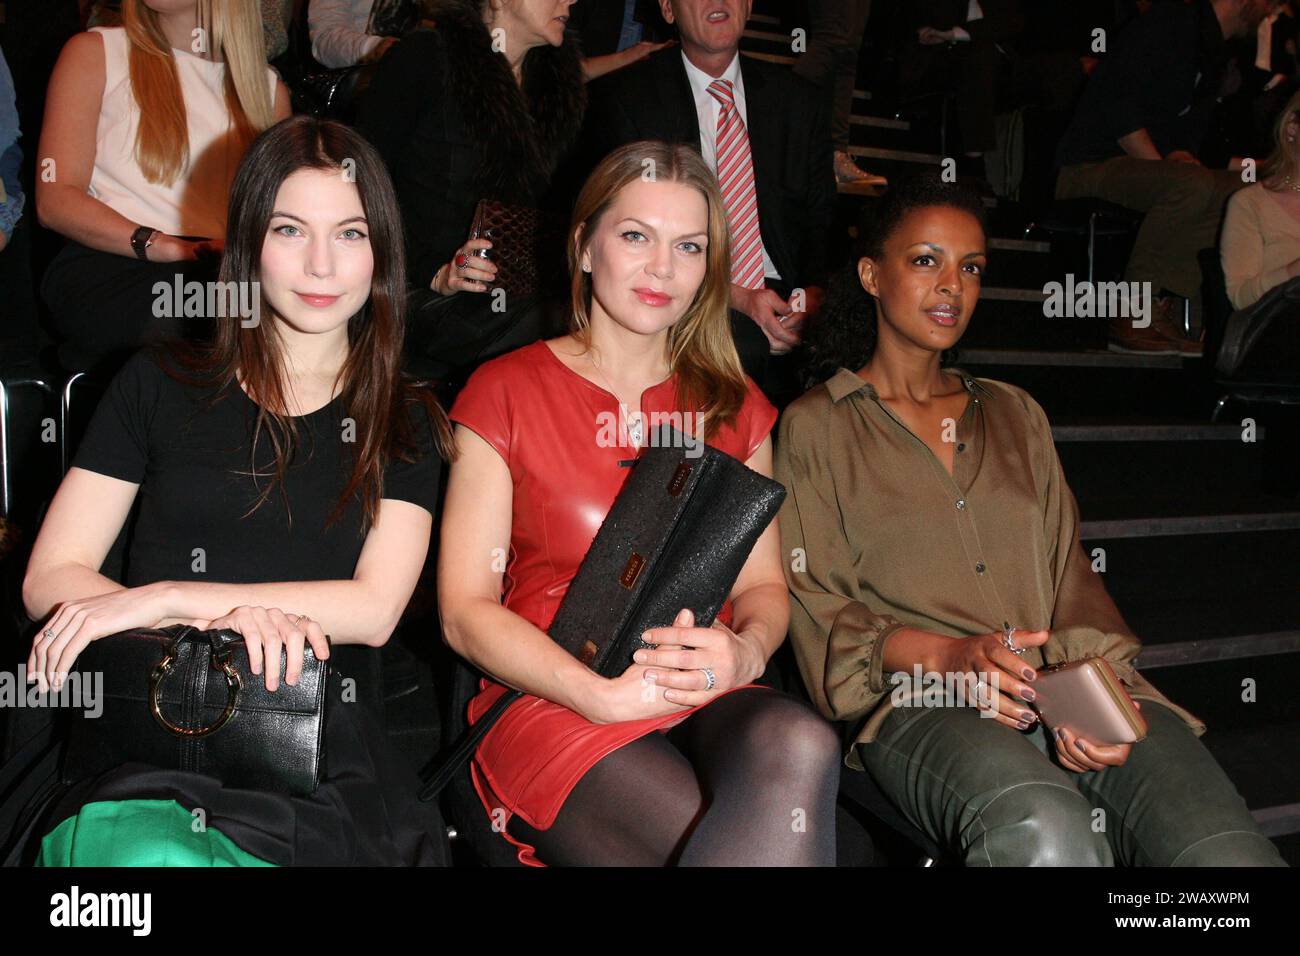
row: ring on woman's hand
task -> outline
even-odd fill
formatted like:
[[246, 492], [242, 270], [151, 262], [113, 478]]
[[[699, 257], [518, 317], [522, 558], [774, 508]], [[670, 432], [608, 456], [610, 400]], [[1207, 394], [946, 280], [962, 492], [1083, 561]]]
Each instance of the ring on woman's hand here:
[[700, 669], [704, 674], [707, 681], [707, 685], [704, 691], [711, 691], [716, 685], [716, 678], [714, 673], [709, 667], [701, 667]]
[[1004, 631], [1002, 638], [1002, 642], [1005, 647], [1018, 656], [1024, 655], [1026, 649], [1015, 644], [1012, 638], [1017, 629], [1015, 626], [1008, 626]]
[[46, 638], [51, 639], [55, 637], [55, 633], [52, 629], [46, 628], [43, 633]]
[[458, 253], [456, 256], [454, 261], [457, 268], [463, 270], [465, 269], [468, 263], [468, 257], [463, 253]]

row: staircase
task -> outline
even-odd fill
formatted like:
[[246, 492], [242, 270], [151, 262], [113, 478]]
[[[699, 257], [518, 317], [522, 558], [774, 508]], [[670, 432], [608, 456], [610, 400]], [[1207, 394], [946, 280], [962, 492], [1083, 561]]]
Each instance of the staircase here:
[[[1243, 795], [1258, 823], [1292, 865], [1300, 865], [1300, 695], [1294, 690], [1300, 680], [1300, 498], [1265, 491], [1266, 470], [1282, 459], [1294, 470], [1295, 446], [1269, 448], [1283, 429], [1271, 430], [1269, 409], [1230, 408], [1219, 424], [1209, 419], [1217, 394], [1201, 360], [1106, 352], [1105, 320], [1045, 318], [1043, 284], [1086, 275], [1087, 264], [1078, 245], [1024, 236], [1031, 211], [1001, 199], [990, 200], [989, 271], [976, 315], [957, 362], [973, 374], [1014, 383], [1028, 390], [1050, 415], [1060, 458], [1081, 509], [1083, 548], [1103, 561], [1107, 588], [1145, 646], [1137, 663], [1158, 688], [1205, 720], [1210, 728], [1203, 740]], [[941, 162], [936, 131], [898, 116], [886, 96], [862, 88], [855, 93], [851, 151], [864, 168], [887, 175]], [[794, 64], [789, 31], [796, 23], [787, 3], [757, 0], [741, 47], [774, 62]], [[855, 221], [872, 197], [841, 190], [839, 224]], [[862, 57], [859, 80], [868, 74], [869, 56]], [[1253, 436], [1242, 420], [1254, 419]]]

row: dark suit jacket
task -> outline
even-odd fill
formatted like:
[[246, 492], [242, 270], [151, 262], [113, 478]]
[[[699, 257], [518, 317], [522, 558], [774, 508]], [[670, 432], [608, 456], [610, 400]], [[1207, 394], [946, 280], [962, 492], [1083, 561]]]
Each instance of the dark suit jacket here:
[[[762, 240], [785, 286], [792, 288], [824, 284], [827, 238], [832, 222], [836, 192], [829, 127], [829, 102], [818, 89], [781, 66], [741, 54], [741, 62]], [[589, 149], [588, 168], [617, 146], [640, 139], [659, 139], [700, 148], [699, 120], [680, 48], [672, 47], [591, 83], [585, 140]]]

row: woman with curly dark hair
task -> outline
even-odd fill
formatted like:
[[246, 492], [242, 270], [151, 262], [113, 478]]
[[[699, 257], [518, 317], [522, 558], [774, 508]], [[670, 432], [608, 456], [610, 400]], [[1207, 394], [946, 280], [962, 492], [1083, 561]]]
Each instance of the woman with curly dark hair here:
[[[1079, 519], [1041, 407], [1021, 388], [944, 367], [943, 356], [957, 344], [972, 318], [987, 260], [983, 207], [965, 188], [932, 174], [892, 187], [874, 218], [851, 285], [840, 282], [809, 341], [811, 378], [822, 382], [791, 404], [781, 420], [774, 473], [789, 489], [779, 518], [791, 603], [790, 638], [811, 696], [825, 717], [851, 725], [845, 764], [870, 775], [913, 824], [968, 865], [1283, 865], [1221, 768], [1197, 738], [1206, 725], [1159, 693], [1131, 664], [1140, 647], [1079, 545]], [[1134, 744], [1093, 740], [1060, 725], [1049, 735], [1030, 706], [1041, 667], [1088, 658], [1105, 659], [1139, 705], [1149, 732]], [[948, 686], [975, 686], [973, 707], [925, 691], [935, 674]]]

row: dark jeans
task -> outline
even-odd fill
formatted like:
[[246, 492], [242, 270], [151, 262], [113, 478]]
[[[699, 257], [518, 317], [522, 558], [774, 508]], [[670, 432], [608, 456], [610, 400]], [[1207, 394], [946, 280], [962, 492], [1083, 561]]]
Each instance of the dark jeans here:
[[826, 90], [831, 100], [831, 131], [833, 148], [846, 152], [850, 144], [850, 122], [859, 55], [871, 7], [871, 0], [809, 0], [809, 34], [807, 51], [794, 67], [794, 72]]
[[875, 741], [857, 746], [865, 768], [906, 817], [936, 842], [951, 849], [968, 866], [1264, 866], [1286, 866], [1275, 847], [1259, 830], [1244, 802], [1213, 756], [1180, 718], [1160, 704], [1144, 699], [1140, 705], [1150, 728], [1147, 738], [1134, 745], [1124, 765], [1080, 774], [1064, 770], [1046, 755], [1055, 750], [1042, 726], [1021, 734], [967, 707], [897, 708], [886, 718]]

